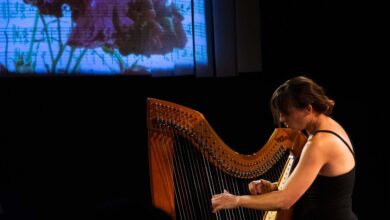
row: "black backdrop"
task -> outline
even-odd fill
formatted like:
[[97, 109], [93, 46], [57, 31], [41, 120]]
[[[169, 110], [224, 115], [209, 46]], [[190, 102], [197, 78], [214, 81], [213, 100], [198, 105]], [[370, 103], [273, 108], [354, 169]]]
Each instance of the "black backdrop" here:
[[364, 7], [348, 3], [297, 1], [292, 2], [264, 1], [260, 5], [262, 42], [263, 72], [241, 73], [231, 78], [191, 78], [89, 77], [24, 77], [0, 78], [1, 116], [0, 150], [1, 170], [1, 198], [0, 216], [12, 219], [74, 219], [80, 217], [88, 218], [100, 213], [111, 204], [127, 204], [132, 213], [144, 212], [150, 203], [150, 195], [147, 150], [146, 97], [161, 98], [191, 107], [203, 113], [221, 137], [230, 146], [241, 153], [250, 153], [262, 146], [273, 130], [272, 118], [269, 111], [268, 100], [276, 86], [292, 76], [305, 72], [328, 90], [329, 96], [335, 100], [334, 118], [342, 123], [351, 136], [357, 155], [357, 176], [353, 203], [355, 211], [361, 219], [379, 218], [380, 212], [388, 207], [389, 185], [385, 177], [388, 172], [385, 165], [386, 137], [378, 125], [384, 125], [386, 96], [381, 68], [378, 72], [377, 60], [371, 50], [378, 42], [372, 36], [373, 32], [364, 21], [364, 17], [355, 9]]
[[[188, 106], [202, 112], [224, 141], [234, 149], [242, 153], [251, 153], [262, 146], [273, 130], [272, 117], [269, 110], [268, 101], [273, 89], [285, 79], [270, 79], [252, 75], [230, 78], [207, 78], [203, 79], [185, 78], [156, 79], [138, 78], [19, 78], [7, 79], [2, 101], [1, 178], [2, 206], [4, 213], [36, 219], [62, 219], [77, 216], [90, 216], [100, 212], [103, 206], [118, 201], [134, 205], [148, 205], [150, 200], [147, 148], [146, 107], [146, 97], [160, 98]], [[342, 80], [333, 81], [325, 77], [311, 76], [327, 88], [330, 96], [336, 100], [334, 118], [343, 124], [350, 135], [355, 146], [357, 157], [357, 175], [354, 199], [354, 209], [361, 216], [376, 215], [370, 209], [384, 208], [388, 193], [386, 181], [383, 177], [384, 160], [383, 147], [375, 145], [372, 139], [380, 134], [370, 121], [374, 113], [369, 102], [368, 93], [353, 84], [347, 84]], [[381, 189], [382, 193], [372, 193]]]

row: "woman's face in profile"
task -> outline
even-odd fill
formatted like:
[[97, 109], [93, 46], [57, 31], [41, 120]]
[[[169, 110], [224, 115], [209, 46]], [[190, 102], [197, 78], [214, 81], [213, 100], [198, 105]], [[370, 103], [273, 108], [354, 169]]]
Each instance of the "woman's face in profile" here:
[[285, 126], [289, 128], [300, 130], [306, 129], [305, 128], [305, 119], [307, 115], [307, 111], [305, 109], [301, 109], [294, 107], [290, 107], [292, 108], [289, 108], [287, 113], [280, 113], [279, 121]]

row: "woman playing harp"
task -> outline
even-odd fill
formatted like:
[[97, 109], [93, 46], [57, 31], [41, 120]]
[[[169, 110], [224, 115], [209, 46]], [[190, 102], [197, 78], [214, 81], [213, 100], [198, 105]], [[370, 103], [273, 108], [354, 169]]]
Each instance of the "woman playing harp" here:
[[213, 212], [217, 213], [223, 209], [232, 209], [240, 207], [263, 210], [285, 210], [294, 205], [293, 219], [306, 220], [353, 220], [358, 219], [352, 210], [352, 197], [355, 175], [355, 157], [351, 142], [346, 132], [340, 124], [330, 117], [335, 102], [326, 96], [323, 88], [310, 79], [302, 76], [288, 80], [277, 88], [271, 99], [271, 109], [276, 123], [293, 129], [304, 130], [308, 135], [308, 139], [303, 149], [298, 162], [295, 168], [289, 177], [283, 189], [277, 190], [276, 184], [263, 179], [250, 182], [248, 187], [251, 195], [236, 195], [225, 190], [222, 194], [214, 194], [211, 199]]

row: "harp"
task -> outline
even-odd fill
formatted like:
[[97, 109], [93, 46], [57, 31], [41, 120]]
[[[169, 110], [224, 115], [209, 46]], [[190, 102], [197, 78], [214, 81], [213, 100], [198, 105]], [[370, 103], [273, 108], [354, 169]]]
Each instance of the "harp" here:
[[278, 181], [278, 189], [283, 188], [288, 176], [294, 167], [294, 161], [299, 155], [307, 138], [300, 132], [285, 128], [276, 128], [265, 145], [252, 155], [243, 155], [236, 152], [224, 143], [200, 112], [178, 104], [157, 99], [149, 98], [147, 102], [147, 115], [149, 158], [150, 180], [152, 200], [154, 206], [165, 211], [174, 219], [257, 219], [291, 219], [291, 212], [281, 211], [265, 211], [242, 208], [221, 211], [215, 214], [211, 212], [211, 195], [220, 193], [225, 189], [236, 195], [249, 194], [248, 185], [250, 181], [261, 178], [273, 181]]

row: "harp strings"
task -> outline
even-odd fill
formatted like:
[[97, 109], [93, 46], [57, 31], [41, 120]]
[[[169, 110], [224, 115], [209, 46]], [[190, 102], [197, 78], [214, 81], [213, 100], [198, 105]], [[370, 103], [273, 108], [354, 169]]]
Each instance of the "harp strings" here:
[[[184, 171], [189, 171], [190, 173], [189, 177], [192, 179], [188, 180], [195, 185], [189, 184], [190, 188], [186, 189], [190, 195], [190, 198], [185, 202], [190, 203], [189, 207], [195, 204], [196, 213], [200, 213], [200, 215], [195, 216], [195, 219], [199, 219], [201, 215], [201, 219], [210, 219], [211, 209], [210, 198], [209, 196], [210, 192], [216, 192], [212, 183], [213, 175], [210, 174], [210, 163], [207, 162], [205, 157], [199, 157], [199, 153], [197, 149], [192, 145], [190, 137], [176, 132], [174, 136], [176, 141], [175, 148], [177, 151], [178, 159], [183, 163]], [[219, 213], [216, 219], [221, 219]], [[176, 178], [183, 178], [183, 176], [181, 175]]]
[[[190, 144], [185, 138], [181, 138], [176, 130], [172, 127], [172, 131], [174, 135], [175, 160], [180, 166], [177, 167], [179, 172], [177, 172], [176, 179], [181, 180], [185, 183], [183, 189], [182, 189], [186, 195], [186, 199], [185, 201], [189, 209], [189, 213], [191, 213], [190, 219], [197, 219], [197, 213], [201, 213], [200, 214], [204, 220], [205, 213], [204, 210], [199, 209], [198, 207], [205, 207], [201, 203], [202, 199], [190, 199], [193, 198], [197, 198], [203, 194], [199, 190], [200, 184], [198, 179], [194, 170], [196, 166], [193, 159], [189, 153], [188, 149], [190, 149]], [[183, 203], [184, 201], [180, 201], [176, 203]], [[196, 197], [193, 197], [194, 192], [196, 195]]]
[[[163, 160], [165, 166], [162, 166], [163, 171], [164, 172], [160, 175], [165, 177], [164, 178], [165, 182], [161, 182], [167, 187], [164, 187], [168, 192], [169, 197], [170, 201], [174, 201], [174, 197], [176, 196], [181, 197], [180, 191], [179, 193], [175, 193], [175, 187], [170, 187], [170, 183], [172, 183], [170, 176], [172, 170], [173, 174], [173, 178], [172, 176], [173, 180], [175, 175], [175, 170], [173, 165], [172, 150], [172, 139], [167, 137], [172, 137], [168, 133], [166, 129], [164, 128], [167, 126], [161, 123], [156, 124], [159, 128], [160, 134], [157, 135], [158, 146], [158, 150], [152, 152], [156, 152], [160, 155], [153, 157], [157, 160]], [[156, 110], [158, 110], [158, 106], [155, 106]]]
[[[157, 124], [160, 134], [158, 139], [159, 143], [156, 159], [161, 160], [160, 163], [168, 164], [162, 168], [165, 183], [160, 183], [169, 186], [170, 182], [174, 187], [167, 187], [169, 198], [175, 202], [176, 219], [183, 219], [187, 220], [198, 219], [225, 219], [229, 220], [234, 219], [254, 219], [259, 220], [265, 215], [264, 211], [243, 208], [223, 210], [215, 214], [211, 213], [211, 195], [218, 193], [222, 193], [225, 188], [231, 193], [237, 195], [249, 194], [248, 188], [248, 184], [252, 179], [241, 179], [227, 174], [216, 167], [206, 158], [207, 152], [202, 152], [202, 148], [196, 148], [193, 144], [191, 135], [182, 132], [175, 124], [168, 121]], [[272, 181], [277, 181], [279, 176], [282, 172], [284, 163], [277, 164], [264, 174], [255, 179], [263, 178]], [[185, 120], [176, 115], [175, 120]], [[157, 113], [160, 110], [156, 109]]]

